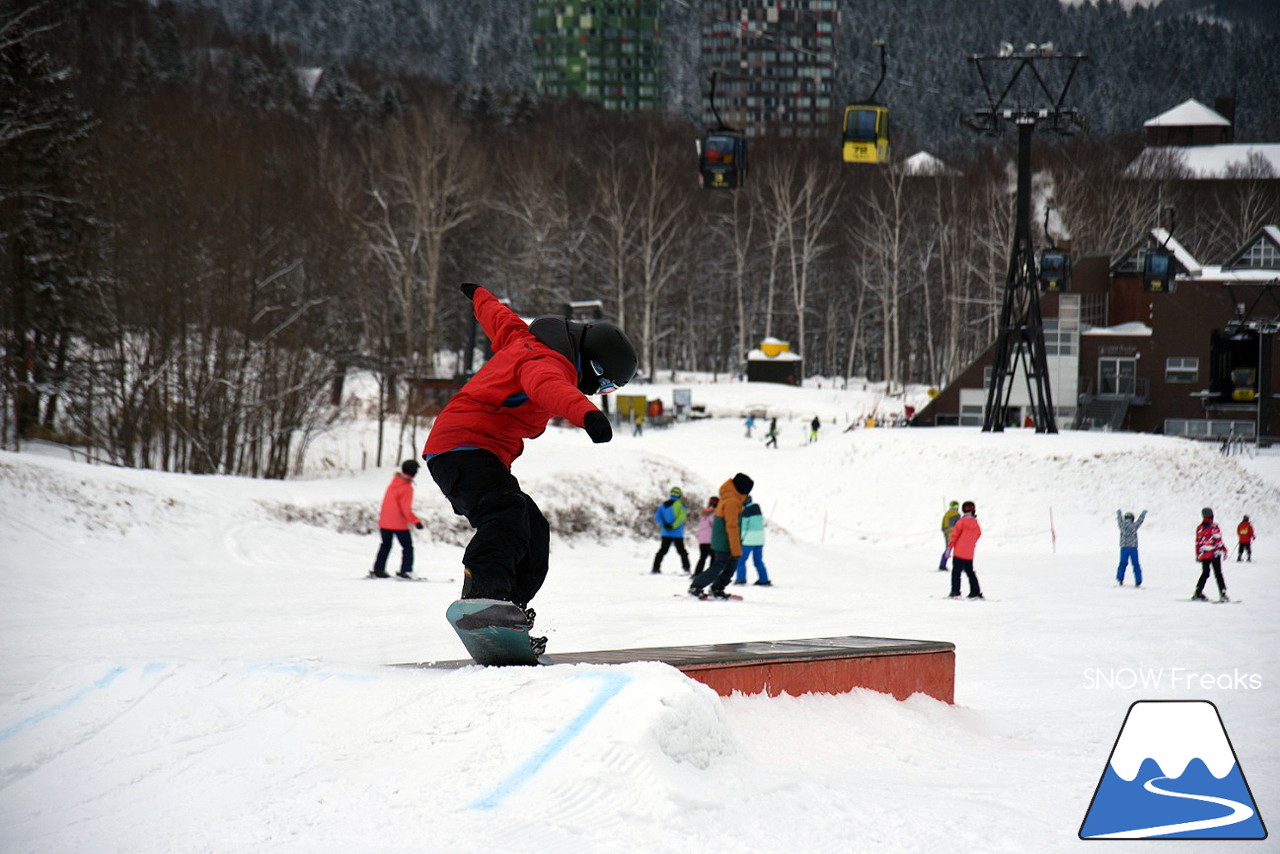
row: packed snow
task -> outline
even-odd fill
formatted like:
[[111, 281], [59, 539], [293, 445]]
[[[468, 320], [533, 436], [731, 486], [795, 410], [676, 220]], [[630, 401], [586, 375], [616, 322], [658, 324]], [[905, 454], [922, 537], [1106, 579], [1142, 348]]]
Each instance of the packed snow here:
[[[1277, 588], [1280, 541], [1280, 452], [1224, 457], [1216, 446], [1157, 436], [1100, 433], [863, 428], [869, 414], [883, 422], [920, 397], [886, 395], [877, 385], [682, 382], [708, 416], [593, 446], [578, 429], [555, 427], [529, 445], [514, 471], [557, 527], [548, 582], [534, 603], [550, 652], [855, 635], [951, 641], [957, 648], [956, 704], [917, 695], [903, 702], [865, 689], [839, 695], [721, 697], [662, 663], [442, 670], [387, 666], [466, 657], [442, 613], [458, 591], [466, 529], [422, 472], [415, 505], [429, 529], [417, 534], [417, 583], [364, 579], [376, 549], [376, 509], [399, 460], [413, 454], [408, 440], [374, 467], [375, 425], [345, 420], [310, 446], [307, 476], [281, 483], [92, 466], [61, 448], [33, 445], [0, 458], [0, 851], [11, 852], [531, 852], [1054, 852], [1085, 845], [1076, 837], [1131, 702], [1150, 698], [1213, 701], [1265, 822], [1280, 805]], [[691, 600], [674, 550], [657, 576], [649, 568], [659, 540], [649, 514], [677, 483], [695, 507], [736, 471], [750, 474], [767, 520], [766, 562], [775, 587], [741, 586], [742, 602]], [[1212, 506], [1230, 544], [1241, 515], [1249, 514], [1259, 532], [1253, 562], [1224, 564], [1232, 605], [1188, 602], [1198, 571], [1192, 537], [1203, 506]], [[949, 500], [975, 500], [984, 532], [974, 561], [987, 601], [948, 600], [938, 524]], [[1116, 587], [1117, 509], [1149, 512], [1139, 538], [1144, 585]], [[671, 382], [638, 389], [672, 406]], [[782, 428], [778, 449], [763, 446], [771, 415]], [[1214, 841], [1188, 841], [1179, 851], [1216, 850]], [[813, 416], [823, 421], [818, 441], [807, 441]], [[742, 416], [762, 412], [749, 439]]]

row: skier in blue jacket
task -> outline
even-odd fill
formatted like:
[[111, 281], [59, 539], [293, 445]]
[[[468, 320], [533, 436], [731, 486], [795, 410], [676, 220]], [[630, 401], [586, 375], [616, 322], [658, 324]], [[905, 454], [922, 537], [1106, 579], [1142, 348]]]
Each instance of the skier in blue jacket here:
[[1140, 587], [1142, 583], [1142, 572], [1138, 557], [1138, 537], [1137, 532], [1145, 519], [1147, 511], [1143, 510], [1136, 520], [1132, 512], [1125, 513], [1118, 509], [1116, 513], [1117, 522], [1120, 533], [1120, 559], [1116, 574], [1117, 583], [1123, 586], [1127, 565], [1131, 562], [1133, 567], [1134, 575], [1134, 587]]
[[654, 514], [654, 519], [659, 528], [661, 536], [661, 545], [653, 561], [652, 574], [662, 573], [660, 567], [665, 554], [673, 545], [680, 556], [683, 572], [690, 573], [690, 560], [683, 541], [687, 512], [682, 502], [682, 489], [675, 485], [670, 491], [668, 498], [659, 505]]

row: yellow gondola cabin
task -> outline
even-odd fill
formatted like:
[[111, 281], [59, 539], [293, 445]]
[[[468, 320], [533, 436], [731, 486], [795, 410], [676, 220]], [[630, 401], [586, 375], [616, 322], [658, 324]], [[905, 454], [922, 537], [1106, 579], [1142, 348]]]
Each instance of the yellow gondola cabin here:
[[858, 164], [882, 164], [889, 161], [889, 115], [887, 106], [874, 104], [848, 105], [844, 110], [842, 156], [843, 162]]

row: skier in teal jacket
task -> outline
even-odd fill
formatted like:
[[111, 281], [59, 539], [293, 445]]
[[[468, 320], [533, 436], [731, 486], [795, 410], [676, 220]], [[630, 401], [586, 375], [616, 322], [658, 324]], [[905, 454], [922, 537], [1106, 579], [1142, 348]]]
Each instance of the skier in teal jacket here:
[[754, 585], [761, 586], [772, 586], [763, 560], [764, 532], [764, 519], [759, 505], [753, 501], [751, 496], [747, 496], [740, 518], [742, 552], [737, 563], [735, 584], [745, 584], [748, 559], [753, 560], [758, 578]]

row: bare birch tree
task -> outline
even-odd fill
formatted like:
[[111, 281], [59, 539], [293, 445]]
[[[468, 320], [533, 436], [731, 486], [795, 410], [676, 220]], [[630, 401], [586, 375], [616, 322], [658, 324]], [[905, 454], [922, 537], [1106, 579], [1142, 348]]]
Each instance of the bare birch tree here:
[[567, 155], [558, 144], [548, 138], [536, 138], [521, 146], [518, 153], [525, 165], [519, 169], [511, 170], [495, 193], [490, 207], [500, 217], [504, 227], [497, 229], [488, 242], [501, 257], [512, 286], [526, 288], [525, 297], [531, 305], [543, 308], [575, 298], [575, 289], [581, 285], [583, 246], [588, 236], [570, 194], [569, 175], [576, 168], [572, 157]]
[[369, 249], [386, 274], [391, 293], [400, 312], [405, 359], [412, 364], [429, 364], [440, 345], [439, 320], [439, 294], [447, 238], [476, 215], [486, 202], [486, 170], [482, 154], [465, 128], [440, 110], [429, 117], [417, 111], [390, 122], [385, 131], [386, 152], [371, 168], [369, 195], [372, 203], [364, 221], [371, 238]]
[[610, 136], [601, 141], [598, 154], [589, 160], [594, 169], [594, 194], [589, 243], [599, 260], [599, 264], [613, 292], [614, 322], [626, 330], [628, 302], [633, 289], [631, 280], [636, 221], [640, 214], [641, 205], [638, 197], [632, 193], [629, 158], [620, 141]]
[[639, 333], [641, 362], [651, 373], [657, 369], [655, 358], [661, 331], [658, 313], [671, 298], [667, 289], [675, 281], [680, 265], [679, 250], [687, 230], [684, 216], [688, 201], [688, 193], [681, 193], [670, 177], [676, 166], [665, 155], [666, 148], [660, 139], [648, 138], [645, 142], [640, 162], [632, 173], [632, 189], [638, 201], [634, 240], [639, 290], [641, 322]]
[[904, 189], [907, 174], [903, 169], [883, 172], [874, 192], [865, 193], [860, 200], [858, 216], [853, 220], [852, 237], [866, 252], [868, 264], [866, 286], [878, 301], [883, 327], [881, 342], [881, 362], [885, 381], [890, 384], [903, 382], [904, 376], [902, 365], [903, 307], [910, 280], [907, 270], [907, 233], [910, 227]]
[[797, 339], [802, 355], [808, 353], [807, 325], [808, 293], [816, 265], [830, 247], [824, 241], [828, 236], [828, 226], [835, 214], [837, 197], [834, 181], [816, 158], [809, 158], [804, 162], [797, 186], [793, 188], [795, 201], [794, 215], [786, 219], [788, 277], [796, 319]]

